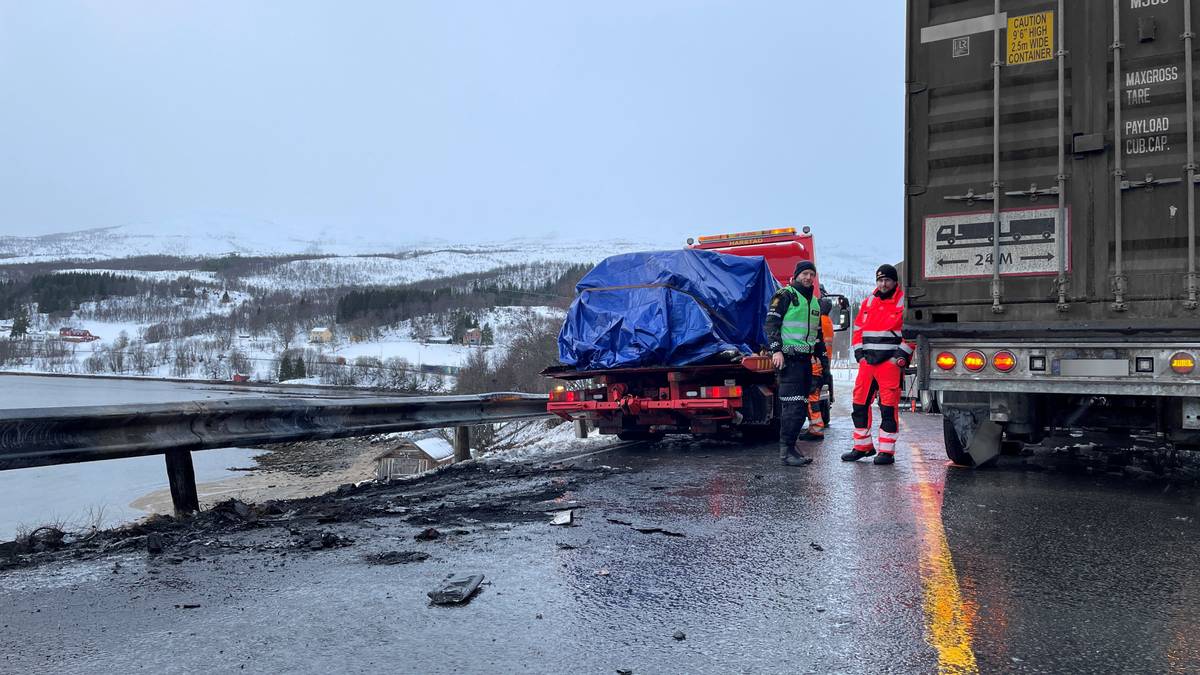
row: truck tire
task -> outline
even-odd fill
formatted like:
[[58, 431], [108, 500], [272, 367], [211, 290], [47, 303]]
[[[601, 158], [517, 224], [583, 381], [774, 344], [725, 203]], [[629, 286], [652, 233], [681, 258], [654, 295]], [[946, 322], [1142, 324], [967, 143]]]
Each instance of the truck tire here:
[[951, 420], [947, 417], [943, 417], [943, 429], [944, 441], [947, 457], [956, 464], [963, 466], [973, 466], [975, 463], [962, 444]]
[[925, 413], [935, 413], [939, 411], [938, 402], [935, 392], [928, 390], [920, 390], [918, 394], [918, 401], [921, 411]]

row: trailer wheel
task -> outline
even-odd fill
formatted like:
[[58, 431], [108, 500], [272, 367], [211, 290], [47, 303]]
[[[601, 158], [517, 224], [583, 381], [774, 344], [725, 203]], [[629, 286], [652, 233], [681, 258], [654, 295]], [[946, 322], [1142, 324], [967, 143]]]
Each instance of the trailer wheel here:
[[925, 413], [935, 413], [939, 411], [938, 400], [934, 392], [927, 390], [921, 390], [918, 394], [918, 401], [921, 411]]
[[974, 461], [963, 446], [951, 420], [947, 417], [943, 417], [943, 427], [944, 443], [947, 455], [950, 460], [956, 464], [963, 466], [974, 466]]

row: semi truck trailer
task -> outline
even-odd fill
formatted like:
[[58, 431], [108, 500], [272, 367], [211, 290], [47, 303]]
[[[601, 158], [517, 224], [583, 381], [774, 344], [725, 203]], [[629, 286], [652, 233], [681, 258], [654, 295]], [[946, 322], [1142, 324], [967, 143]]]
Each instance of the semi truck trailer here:
[[917, 342], [919, 385], [937, 395], [943, 415], [946, 450], [953, 462], [978, 465], [995, 457], [1004, 441], [1036, 443], [1061, 430], [1100, 429], [1152, 435], [1172, 449], [1200, 444], [1200, 279], [1197, 275], [1196, 41], [1195, 3], [1190, 0], [965, 0], [957, 2], [909, 0], [907, 9], [904, 276], [907, 295], [906, 333]]

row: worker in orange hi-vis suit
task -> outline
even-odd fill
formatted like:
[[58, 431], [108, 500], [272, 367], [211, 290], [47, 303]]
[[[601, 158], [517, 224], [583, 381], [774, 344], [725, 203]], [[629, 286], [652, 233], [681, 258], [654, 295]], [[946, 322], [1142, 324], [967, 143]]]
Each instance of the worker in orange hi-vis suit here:
[[[898, 431], [898, 408], [903, 372], [911, 358], [915, 346], [902, 338], [905, 295], [899, 286], [897, 269], [885, 263], [879, 267], [876, 274], [877, 290], [863, 301], [855, 321], [851, 347], [859, 367], [853, 392], [854, 448], [840, 457], [844, 461], [852, 461], [876, 455], [874, 463], [880, 465], [893, 464]], [[869, 406], [877, 393], [881, 416], [878, 447], [872, 444]]]
[[830, 358], [833, 353], [834, 332], [831, 316], [832, 303], [824, 297], [827, 293], [823, 285], [820, 286], [821, 297], [819, 301], [820, 309], [821, 338], [825, 345], [824, 356], [812, 359], [812, 389], [808, 397], [809, 421], [804, 440], [823, 440], [825, 436], [824, 410], [821, 404], [821, 387], [828, 385], [830, 389], [828, 403], [833, 404], [832, 382], [829, 376]]

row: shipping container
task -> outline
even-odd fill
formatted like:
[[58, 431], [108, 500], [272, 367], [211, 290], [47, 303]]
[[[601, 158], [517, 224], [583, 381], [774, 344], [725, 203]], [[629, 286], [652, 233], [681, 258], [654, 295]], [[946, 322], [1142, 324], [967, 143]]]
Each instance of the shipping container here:
[[920, 382], [943, 398], [948, 454], [959, 462], [994, 457], [1002, 438], [1035, 442], [1056, 429], [1090, 424], [1152, 430], [1182, 445], [1200, 442], [1200, 385], [1193, 366], [1200, 349], [1200, 291], [1196, 274], [1195, 51], [1195, 8], [1189, 0], [909, 0], [907, 21], [905, 215], [906, 331], [918, 340]]

